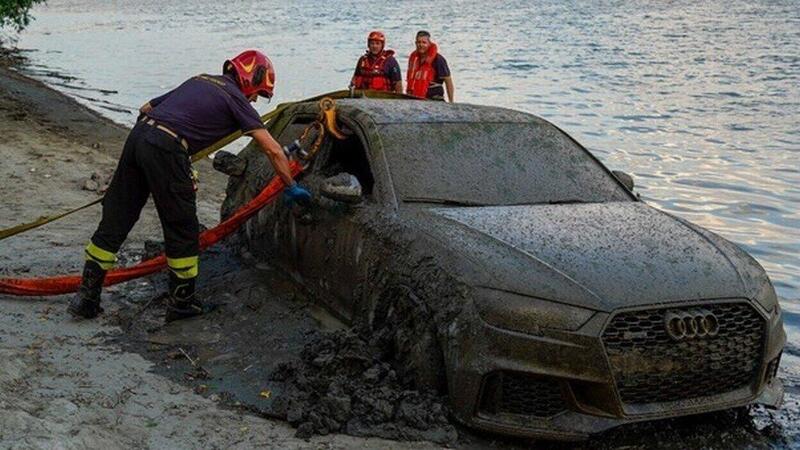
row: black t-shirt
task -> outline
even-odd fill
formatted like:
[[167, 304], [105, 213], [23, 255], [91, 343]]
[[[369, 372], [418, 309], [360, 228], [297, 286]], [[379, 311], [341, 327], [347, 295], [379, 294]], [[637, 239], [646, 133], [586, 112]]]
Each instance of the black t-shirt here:
[[450, 70], [447, 61], [441, 54], [437, 54], [432, 63], [432, 66], [436, 74], [429, 87], [426, 96], [427, 98], [444, 99], [444, 94], [443, 79], [447, 77], [451, 76]]
[[229, 76], [198, 75], [188, 80], [168, 93], [150, 100], [152, 110], [146, 114], [157, 122], [162, 123], [187, 141], [189, 145], [189, 153], [193, 154], [204, 149], [224, 137], [238, 130], [246, 133], [263, 127], [259, 114], [237, 86], [235, 81]]

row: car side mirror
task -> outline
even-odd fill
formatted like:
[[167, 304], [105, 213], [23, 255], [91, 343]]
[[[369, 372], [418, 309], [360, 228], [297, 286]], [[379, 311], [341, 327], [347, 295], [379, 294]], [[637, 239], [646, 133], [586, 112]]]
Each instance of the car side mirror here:
[[634, 182], [633, 177], [629, 174], [625, 172], [617, 170], [612, 171], [612, 173], [629, 191], [633, 191], [634, 187]]
[[213, 162], [213, 168], [229, 176], [239, 176], [243, 175], [247, 167], [247, 160], [229, 152], [220, 149], [215, 155]]
[[320, 192], [322, 196], [333, 200], [351, 204], [356, 204], [362, 202], [362, 188], [357, 178], [353, 175], [344, 172], [325, 179], [322, 184]]

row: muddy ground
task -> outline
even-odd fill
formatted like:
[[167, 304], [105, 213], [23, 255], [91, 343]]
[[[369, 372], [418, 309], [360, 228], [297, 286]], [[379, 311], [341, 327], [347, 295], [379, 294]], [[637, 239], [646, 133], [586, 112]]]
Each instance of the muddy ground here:
[[[69, 319], [64, 310], [69, 296], [35, 299], [0, 296], [0, 448], [253, 448], [423, 448], [441, 445], [464, 448], [524, 448], [533, 445], [546, 448], [668, 448], [795, 447], [800, 436], [800, 375], [797, 346], [788, 347], [781, 373], [787, 384], [786, 405], [779, 411], [731, 412], [617, 428], [586, 443], [568, 444], [524, 441], [474, 433], [448, 422], [446, 404], [435, 392], [419, 392], [397, 380], [395, 369], [381, 359], [380, 350], [325, 312], [290, 278], [267, 263], [254, 260], [246, 250], [233, 245], [220, 245], [202, 255], [199, 292], [218, 307], [205, 317], [164, 325], [159, 297], [164, 287], [163, 274], [108, 288], [104, 297], [105, 314], [95, 321], [79, 322]], [[127, 130], [11, 69], [24, 67], [24, 60], [6, 53], [0, 56], [0, 190], [0, 228], [93, 200], [112, 171]], [[78, 272], [83, 248], [100, 217], [98, 206], [65, 219], [0, 243], [0, 277], [23, 277]], [[121, 253], [122, 264], [135, 263], [159, 250], [160, 229], [153, 207], [149, 204]], [[203, 175], [198, 207], [201, 222], [209, 227], [217, 223], [226, 180], [205, 161], [197, 165]]]

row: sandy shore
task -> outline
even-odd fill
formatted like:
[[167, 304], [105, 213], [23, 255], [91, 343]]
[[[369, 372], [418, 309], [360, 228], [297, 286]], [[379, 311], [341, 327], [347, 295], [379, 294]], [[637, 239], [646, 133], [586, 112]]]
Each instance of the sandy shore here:
[[[75, 322], [64, 312], [69, 296], [46, 298], [18, 298], [0, 295], [0, 448], [337, 448], [423, 448], [426, 444], [401, 444], [396, 442], [339, 435], [302, 439], [294, 438], [295, 430], [283, 422], [264, 419], [241, 409], [223, 407], [214, 396], [197, 395], [190, 385], [180, 384], [154, 372], [154, 364], [138, 354], [122, 349], [120, 312], [134, 308], [144, 295], [158, 291], [157, 281], [135, 281], [108, 289], [104, 297], [105, 314], [95, 321]], [[39, 83], [17, 73], [8, 66], [18, 62], [0, 54], [0, 196], [3, 200], [0, 229], [91, 201], [99, 194], [83, 188], [95, 171], [101, 178], [113, 172], [127, 130]], [[100, 207], [94, 207], [60, 221], [3, 241], [0, 245], [0, 277], [28, 277], [79, 272], [82, 262], [82, 249], [99, 219]], [[204, 161], [197, 166], [203, 176], [198, 205], [200, 221], [210, 226], [218, 222], [218, 207], [224, 194], [225, 178]], [[146, 239], [160, 240], [161, 232], [154, 209], [149, 203], [121, 254], [140, 254]], [[180, 333], [181, 327], [161, 330], [162, 337]]]

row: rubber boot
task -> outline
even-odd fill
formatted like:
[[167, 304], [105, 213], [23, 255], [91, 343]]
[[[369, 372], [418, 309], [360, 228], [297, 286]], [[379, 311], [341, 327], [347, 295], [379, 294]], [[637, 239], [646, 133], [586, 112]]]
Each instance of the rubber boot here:
[[203, 304], [196, 298], [195, 291], [195, 282], [196, 278], [182, 279], [178, 278], [174, 273], [169, 272], [169, 294], [165, 318], [167, 323], [200, 315], [204, 313]]
[[81, 284], [75, 297], [70, 302], [67, 311], [76, 318], [91, 319], [97, 317], [104, 310], [100, 305], [102, 288], [106, 273], [95, 261], [86, 261], [82, 276]]

